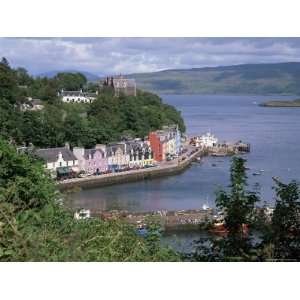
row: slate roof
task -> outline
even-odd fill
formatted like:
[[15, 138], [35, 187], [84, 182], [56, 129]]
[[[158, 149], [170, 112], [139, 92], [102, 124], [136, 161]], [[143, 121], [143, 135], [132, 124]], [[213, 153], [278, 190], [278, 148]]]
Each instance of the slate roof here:
[[43, 159], [48, 163], [57, 161], [59, 153], [61, 152], [64, 160], [67, 161], [77, 160], [77, 159], [71, 150], [70, 150], [65, 147], [60, 147], [58, 148], [38, 149], [34, 151], [34, 154], [39, 157]]
[[125, 144], [121, 143], [123, 144], [119, 143], [121, 144], [109, 144], [107, 147], [107, 156], [111, 156], [120, 148], [122, 151], [124, 155], [125, 153]]
[[98, 151], [102, 154], [103, 157], [105, 153], [104, 152], [102, 149], [84, 149], [84, 157], [85, 159], [89, 159], [89, 155], [91, 154], [92, 159], [94, 158], [94, 154]]
[[77, 97], [81, 96], [82, 97], [97, 97], [97, 94], [95, 93], [86, 92], [78, 91], [63, 91], [59, 94], [62, 96]]
[[140, 151], [141, 153], [144, 149], [145, 152], [150, 151], [151, 151], [151, 147], [146, 143], [142, 142], [138, 142], [132, 141], [134, 142], [128, 142], [126, 143], [127, 147], [126, 146], [127, 153], [130, 153], [132, 149], [135, 152]]

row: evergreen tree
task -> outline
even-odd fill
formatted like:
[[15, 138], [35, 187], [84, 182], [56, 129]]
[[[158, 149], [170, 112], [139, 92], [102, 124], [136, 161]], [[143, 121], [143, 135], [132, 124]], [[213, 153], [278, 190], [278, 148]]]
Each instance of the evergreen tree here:
[[252, 237], [251, 232], [245, 231], [245, 225], [250, 227], [253, 222], [255, 213], [255, 205], [259, 200], [258, 196], [253, 192], [247, 191], [247, 179], [245, 165], [245, 160], [239, 157], [234, 157], [232, 161], [231, 172], [231, 177], [230, 191], [223, 190], [219, 191], [216, 200], [216, 205], [218, 209], [224, 213], [224, 225], [227, 235], [223, 237], [200, 241], [196, 252], [192, 255], [192, 259], [196, 260], [223, 261], [248, 261], [257, 259], [252, 242]]
[[300, 193], [299, 184], [295, 181], [285, 184], [275, 179], [276, 185], [275, 189], [276, 191], [276, 202], [270, 225], [267, 229], [269, 229], [264, 233], [263, 240], [261, 247], [263, 259], [272, 260], [293, 260], [300, 261]]

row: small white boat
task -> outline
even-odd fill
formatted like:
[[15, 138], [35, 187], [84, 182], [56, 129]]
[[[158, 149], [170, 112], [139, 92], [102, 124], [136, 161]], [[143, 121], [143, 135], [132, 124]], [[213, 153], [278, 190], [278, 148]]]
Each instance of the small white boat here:
[[259, 172], [255, 172], [251, 175], [256, 176], [258, 176], [262, 174]]
[[206, 203], [204, 203], [202, 207], [203, 210], [206, 210], [210, 208], [208, 204]]
[[82, 209], [78, 210], [76, 213], [75, 211], [74, 218], [78, 220], [83, 219], [87, 219], [91, 217], [91, 215], [90, 210], [86, 209]]

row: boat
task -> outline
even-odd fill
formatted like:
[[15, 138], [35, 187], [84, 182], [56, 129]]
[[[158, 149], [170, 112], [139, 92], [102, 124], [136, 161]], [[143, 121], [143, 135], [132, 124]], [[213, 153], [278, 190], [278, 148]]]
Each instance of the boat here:
[[260, 171], [261, 173], [265, 171], [266, 170], [262, 169]]
[[212, 166], [214, 167], [218, 166], [214, 163], [212, 163]]
[[201, 162], [201, 158], [199, 157], [197, 157], [196, 160], [197, 162]]
[[212, 153], [211, 156], [218, 157], [225, 157], [226, 155], [226, 153]]
[[[228, 230], [225, 226], [225, 225], [224, 221], [219, 220], [221, 221], [217, 221], [213, 224], [213, 228], [210, 231], [214, 233], [214, 234], [223, 235], [227, 235], [229, 231]], [[249, 228], [248, 224], [242, 224], [242, 231], [244, 235], [246, 235], [248, 234]]]
[[256, 176], [258, 176], [262, 174], [259, 172], [255, 172], [251, 175]]
[[203, 204], [202, 207], [203, 210], [207, 210], [210, 209], [210, 208], [207, 202]]
[[91, 213], [89, 209], [82, 209], [78, 210], [76, 213], [75, 211], [74, 218], [78, 220], [83, 219], [87, 219], [91, 217]]

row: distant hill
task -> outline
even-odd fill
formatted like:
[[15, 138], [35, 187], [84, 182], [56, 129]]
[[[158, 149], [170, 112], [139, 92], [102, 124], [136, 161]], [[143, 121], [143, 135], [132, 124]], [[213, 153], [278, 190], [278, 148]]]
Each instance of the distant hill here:
[[57, 73], [63, 72], [76, 73], [80, 73], [84, 75], [87, 79], [87, 80], [92, 82], [95, 81], [100, 80], [98, 79], [104, 75], [100, 74], [98, 76], [92, 73], [84, 71], [76, 70], [54, 70], [52, 71], [51, 71], [39, 74], [35, 77], [41, 76], [39, 77], [46, 77], [51, 78], [57, 75]]
[[157, 72], [132, 74], [125, 76], [128, 78], [135, 78], [139, 88], [149, 91], [162, 94], [257, 94], [261, 95], [276, 94], [300, 94], [300, 62], [291, 62], [287, 63], [261, 64], [248, 64], [228, 66], [168, 70]]

